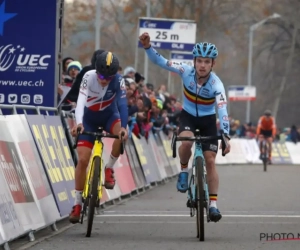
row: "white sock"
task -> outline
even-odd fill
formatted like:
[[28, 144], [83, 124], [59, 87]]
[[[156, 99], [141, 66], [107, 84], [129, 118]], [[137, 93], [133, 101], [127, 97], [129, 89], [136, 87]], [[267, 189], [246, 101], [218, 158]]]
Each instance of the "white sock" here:
[[182, 172], [188, 172], [189, 171], [187, 166], [186, 168], [182, 168], [181, 171]]
[[188, 163], [185, 165], [182, 164], [180, 160], [181, 168], [181, 172], [188, 172], [189, 171], [188, 168]]
[[74, 205], [82, 205], [82, 191], [75, 190], [75, 198]]
[[209, 207], [213, 207], [217, 208], [217, 204], [215, 200], [211, 200], [210, 203]]
[[115, 157], [111, 154], [109, 159], [106, 165], [106, 168], [113, 168], [114, 165], [118, 158], [119, 157]]

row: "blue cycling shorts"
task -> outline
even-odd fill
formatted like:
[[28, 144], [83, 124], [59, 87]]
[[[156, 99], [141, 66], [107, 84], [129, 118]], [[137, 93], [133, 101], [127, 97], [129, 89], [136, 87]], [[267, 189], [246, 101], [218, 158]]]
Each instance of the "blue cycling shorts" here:
[[[108, 133], [113, 133], [113, 127], [114, 127], [116, 123], [121, 122], [119, 113], [117, 112], [104, 112], [106, 111], [96, 112], [95, 112], [90, 111], [86, 112], [83, 118], [83, 126], [85, 131], [93, 132], [97, 132], [99, 127], [101, 127]], [[95, 138], [94, 136], [88, 135], [80, 135], [78, 141], [78, 147], [80, 146], [87, 147], [92, 149], [94, 144]]]

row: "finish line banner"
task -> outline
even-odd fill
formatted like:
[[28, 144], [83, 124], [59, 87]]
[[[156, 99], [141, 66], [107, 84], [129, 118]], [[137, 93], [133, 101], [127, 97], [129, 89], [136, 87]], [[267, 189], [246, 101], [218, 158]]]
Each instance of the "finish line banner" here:
[[0, 96], [0, 104], [17, 104], [54, 107], [56, 103], [55, 92], [56, 46], [57, 1], [50, 1], [32, 0], [28, 1], [18, 0], [0, 0]]

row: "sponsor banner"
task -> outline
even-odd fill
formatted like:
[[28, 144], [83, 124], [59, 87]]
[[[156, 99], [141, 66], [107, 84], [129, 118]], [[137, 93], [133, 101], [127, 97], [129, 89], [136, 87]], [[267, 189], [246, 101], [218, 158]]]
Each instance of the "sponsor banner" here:
[[[253, 150], [250, 146], [249, 140], [245, 139], [238, 139], [237, 143], [238, 142], [240, 146], [240, 147], [244, 153], [244, 157], [246, 161], [246, 163], [252, 163], [254, 159], [253, 156], [255, 156], [255, 152], [253, 152]], [[220, 148], [219, 150], [222, 152], [222, 151]]]
[[[182, 20], [158, 18], [140, 17], [138, 25], [139, 25], [139, 35], [145, 32], [149, 33], [151, 37], [151, 43], [152, 47], [162, 49], [182, 51], [191, 51], [196, 41], [196, 36], [197, 24], [192, 20]], [[141, 43], [138, 43], [138, 46], [142, 48]]]
[[[136, 189], [135, 183], [134, 181], [132, 172], [125, 152], [124, 153], [124, 154], [119, 156], [118, 160], [117, 161], [114, 166], [115, 175], [116, 181], [120, 189], [122, 195], [129, 194], [134, 190]], [[105, 138], [103, 139], [104, 147], [104, 155], [110, 157], [114, 140], [109, 138]]]
[[[3, 175], [3, 170], [2, 168], [4, 163], [2, 160], [2, 154], [0, 150], [0, 155], [1, 159], [0, 163], [1, 167], [0, 172], [0, 183], [2, 184], [0, 190], [0, 223], [1, 221], [0, 228], [0, 243], [8, 241], [17, 237], [25, 233], [25, 231], [21, 223], [19, 214], [17, 214], [15, 206], [11, 192], [9, 186], [7, 186], [4, 174]], [[12, 188], [13, 183], [10, 183]], [[18, 186], [14, 186], [15, 189]], [[1, 125], [1, 120], [0, 123]]]
[[5, 244], [4, 236], [4, 232], [1, 224], [0, 227], [0, 244], [1, 246], [4, 242]]
[[155, 165], [157, 172], [158, 170], [158, 176], [161, 178], [158, 180], [162, 180], [166, 178], [167, 176], [164, 166], [163, 158], [162, 157], [160, 153], [152, 132], [149, 133], [148, 142], [148, 147], [150, 147], [149, 153], [150, 153], [154, 156], [150, 158], [153, 159], [154, 163], [154, 167]]
[[275, 164], [292, 164], [292, 162], [290, 154], [287, 148], [285, 142], [284, 144], [276, 142], [272, 144], [272, 163]]
[[168, 177], [173, 176], [173, 172], [168, 160], [168, 159], [164, 151], [163, 145], [159, 135], [158, 133], [153, 133], [151, 132], [157, 149], [159, 149], [155, 152], [159, 155], [162, 161], [162, 165], [160, 166], [164, 166], [165, 174], [166, 172], [166, 177]]
[[54, 107], [56, 103], [56, 81], [55, 76], [57, 64], [56, 42], [57, 16], [59, 13], [57, 10], [57, 1], [42, 1], [38, 0], [24, 1], [20, 1], [0, 0], [0, 73], [1, 71], [0, 86], [1, 91], [0, 98], [0, 103], [29, 105]]
[[66, 113], [68, 112], [63, 111], [61, 115], [61, 120], [63, 124], [64, 129], [66, 134], [69, 147], [71, 150], [72, 158], [74, 162], [75, 168], [76, 166], [78, 161], [78, 157], [77, 150], [75, 150], [74, 151], [73, 146], [75, 142], [75, 138], [71, 135], [71, 130], [76, 124], [74, 119], [70, 117], [71, 114]]
[[[118, 181], [117, 180], [113, 190], [106, 189], [104, 187], [103, 192], [104, 190], [106, 191], [102, 194], [106, 193], [107, 199], [108, 200], [114, 200], [120, 197], [121, 196], [121, 192]], [[102, 174], [103, 178], [102, 182], [104, 186], [105, 176], [105, 166], [109, 159], [110, 153], [109, 151], [108, 155], [104, 150], [102, 157], [103, 157], [102, 162]], [[105, 195], [103, 198], [106, 199]], [[110, 140], [112, 140], [111, 138]], [[104, 146], [105, 148], [105, 145]]]
[[133, 141], [135, 146], [140, 163], [142, 167], [145, 178], [147, 184], [150, 184], [155, 182], [160, 179], [159, 178], [156, 168], [155, 163], [153, 160], [153, 157], [149, 146], [146, 141], [147, 140], [143, 137], [140, 138], [142, 139], [138, 139], [133, 133], [132, 135]]
[[260, 152], [256, 139], [248, 139], [247, 141], [246, 139], [248, 147], [251, 153], [252, 159], [250, 163], [257, 164], [259, 164], [263, 162], [259, 159], [260, 155]]
[[300, 164], [300, 144], [298, 143], [296, 144], [292, 142], [286, 142], [285, 144], [287, 149], [289, 153], [293, 164]]
[[170, 164], [167, 156], [165, 152], [161, 138], [159, 134], [158, 133], [154, 133], [153, 135], [158, 148], [159, 148], [159, 152], [163, 160], [164, 165], [167, 176], [170, 177], [174, 175], [172, 169], [171, 165]]
[[159, 132], [160, 136], [163, 146], [166, 156], [168, 157], [169, 163], [172, 169], [173, 175], [178, 174], [178, 169], [175, 161], [177, 160], [173, 158], [173, 154], [172, 149], [171, 142], [167, 137], [162, 131]]
[[[50, 119], [46, 120], [43, 115], [26, 115], [26, 118], [31, 130], [46, 173], [57, 205], [60, 213], [61, 217], [68, 215], [74, 203], [74, 198], [75, 194], [74, 189], [75, 186], [74, 181], [74, 169], [72, 169], [72, 161], [70, 161], [70, 156], [68, 156], [68, 149], [65, 148], [65, 144], [60, 140], [64, 134], [57, 127], [55, 120], [51, 121]], [[51, 123], [48, 126], [47, 122]]]
[[231, 101], [252, 101], [256, 100], [256, 87], [254, 86], [229, 86], [228, 89], [228, 99]]
[[[217, 155], [216, 162], [218, 164], [262, 164], [262, 162], [259, 158], [260, 152], [258, 141], [254, 139], [238, 139], [234, 138], [230, 141], [231, 147], [231, 152], [224, 157], [222, 157], [220, 149]], [[276, 142], [272, 144], [272, 164], [300, 164], [300, 157], [298, 156], [298, 152], [300, 148], [296, 145], [292, 143], [288, 142], [284, 143]]]
[[0, 134], [0, 162], [1, 170], [5, 180], [2, 184], [7, 186], [13, 199], [15, 210], [18, 215], [20, 222], [23, 227], [25, 231], [30, 230], [34, 230], [46, 225], [36, 203], [34, 201], [33, 195], [29, 185], [28, 181], [24, 172], [19, 154], [15, 144], [10, 134], [6, 123], [5, 118], [0, 116], [0, 131], [6, 131]]
[[[245, 149], [242, 145], [241, 140], [244, 140], [242, 139], [232, 139], [231, 141], [230, 139], [231, 151], [231, 152], [224, 157], [227, 159], [228, 163], [237, 164], [243, 164], [247, 163], [246, 156], [245, 158], [246, 153]], [[217, 150], [220, 151], [222, 158], [222, 151], [221, 149]], [[220, 145], [220, 142], [219, 143]]]
[[126, 152], [132, 171], [135, 182], [137, 188], [141, 188], [145, 186], [146, 184], [145, 178], [139, 161], [136, 150], [134, 144], [133, 139], [129, 137], [128, 141], [125, 146], [126, 150]]
[[52, 138], [53, 144], [52, 143], [55, 152], [57, 156], [57, 161], [60, 165], [60, 169], [62, 170], [62, 173], [68, 187], [68, 189], [72, 195], [73, 199], [75, 199], [75, 168], [74, 164], [68, 143], [62, 123], [59, 116], [44, 116], [49, 129], [50, 134], [50, 138]]
[[50, 186], [46, 175], [39, 155], [34, 143], [32, 135], [26, 119], [25, 115], [12, 115], [6, 117], [8, 127], [16, 146], [21, 160], [21, 164], [31, 189], [35, 201], [43, 217], [46, 224], [50, 224], [55, 222], [60, 217], [53, 195], [52, 195]]

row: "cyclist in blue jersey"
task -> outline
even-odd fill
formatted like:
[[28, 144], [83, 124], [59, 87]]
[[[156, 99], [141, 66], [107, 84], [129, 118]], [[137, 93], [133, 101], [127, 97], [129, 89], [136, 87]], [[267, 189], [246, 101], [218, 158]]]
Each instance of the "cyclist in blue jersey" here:
[[[179, 135], [185, 137], [193, 136], [196, 128], [199, 128], [201, 136], [210, 136], [217, 135], [216, 118], [216, 110], [215, 106], [217, 103], [218, 114], [222, 128], [228, 141], [230, 140], [229, 133], [229, 124], [227, 110], [227, 104], [225, 92], [223, 84], [216, 74], [212, 70], [218, 55], [217, 49], [215, 45], [207, 42], [195, 44], [192, 52], [194, 57], [194, 66], [190, 66], [186, 64], [177, 62], [173, 62], [166, 59], [153, 48], [150, 43], [150, 37], [148, 33], [143, 33], [139, 38], [149, 58], [152, 62], [165, 69], [177, 73], [182, 78], [184, 90], [183, 93], [183, 109], [180, 114]], [[219, 184], [219, 179], [215, 164], [215, 160], [218, 149], [218, 140], [203, 145], [203, 150], [206, 164], [210, 198], [210, 206], [209, 211], [210, 219], [215, 222], [219, 221], [222, 217], [216, 203]], [[188, 188], [188, 164], [191, 154], [192, 142], [183, 141], [179, 149], [179, 156], [182, 170], [178, 177], [177, 186], [178, 191], [185, 193]], [[224, 151], [225, 155], [230, 152], [230, 143]]]
[[[128, 119], [128, 114], [126, 92], [126, 87], [121, 75], [117, 74], [119, 66], [118, 58], [112, 52], [104, 52], [97, 56], [95, 70], [91, 70], [85, 73], [82, 80], [75, 113], [76, 125], [72, 130], [74, 135], [79, 127], [81, 133], [85, 130], [95, 132], [102, 126], [106, 132], [120, 136], [123, 131], [125, 134], [124, 139], [127, 139], [127, 132], [126, 128]], [[70, 222], [75, 224], [79, 222], [82, 204], [82, 192], [86, 177], [86, 171], [92, 151], [95, 137], [87, 135], [80, 135], [79, 138], [77, 151], [79, 160], [75, 172], [75, 203], [69, 216]], [[105, 167], [105, 189], [113, 189], [115, 184], [114, 172], [113, 167], [120, 154], [121, 141], [117, 138], [113, 144], [110, 157]]]

